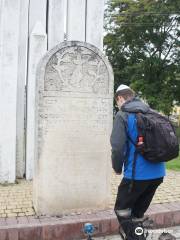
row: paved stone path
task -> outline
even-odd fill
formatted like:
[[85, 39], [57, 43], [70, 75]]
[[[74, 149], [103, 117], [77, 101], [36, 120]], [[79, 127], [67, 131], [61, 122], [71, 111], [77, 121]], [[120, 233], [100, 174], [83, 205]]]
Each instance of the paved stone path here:
[[[17, 180], [17, 183], [15, 184], [0, 185], [0, 217], [6, 217], [27, 216], [35, 215], [32, 203], [32, 181], [21, 180]], [[180, 172], [173, 171], [167, 170], [167, 175], [164, 181], [160, 186], [157, 191], [153, 199], [152, 203], [162, 203], [169, 202], [180, 201]], [[111, 207], [113, 207], [115, 200], [118, 186], [122, 177], [113, 173], [112, 176], [112, 196]]]
[[[167, 176], [164, 178], [164, 182], [159, 186], [152, 201], [152, 205], [154, 203], [164, 203], [169, 202], [180, 201], [180, 173], [179, 171], [167, 170], [166, 171]], [[120, 182], [122, 177], [113, 173], [112, 176], [112, 201], [111, 203], [112, 207], [115, 201], [117, 192], [117, 188]]]
[[5, 185], [0, 184], [0, 217], [8, 217], [25, 216], [35, 215], [32, 205], [32, 181], [21, 180], [17, 180], [17, 184], [3, 184]]

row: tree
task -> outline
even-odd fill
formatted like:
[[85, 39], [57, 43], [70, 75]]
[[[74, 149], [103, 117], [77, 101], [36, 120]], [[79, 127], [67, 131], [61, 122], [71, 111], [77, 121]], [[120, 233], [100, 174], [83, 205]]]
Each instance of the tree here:
[[106, 35], [104, 41], [105, 50], [113, 67], [115, 76], [115, 89], [121, 83], [129, 84], [139, 95], [147, 100], [150, 106], [169, 115], [173, 105], [174, 101], [180, 102], [180, 82], [178, 76], [180, 72], [180, 44], [179, 40], [180, 34], [180, 0], [112, 0], [108, 2], [106, 13], [105, 22]]

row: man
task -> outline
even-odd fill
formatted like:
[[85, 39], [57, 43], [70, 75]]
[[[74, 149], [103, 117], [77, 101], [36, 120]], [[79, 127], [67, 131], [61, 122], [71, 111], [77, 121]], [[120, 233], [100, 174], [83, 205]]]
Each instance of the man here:
[[[114, 208], [116, 215], [125, 235], [125, 239], [132, 240], [146, 239], [142, 222], [144, 218], [144, 214], [148, 208], [158, 187], [163, 181], [165, 174], [165, 162], [156, 163], [152, 163], [144, 159], [142, 155], [137, 154], [136, 159], [136, 164], [134, 167], [134, 176], [133, 173], [133, 165], [136, 147], [132, 142], [137, 142], [138, 133], [136, 121], [137, 121], [135, 113], [145, 113], [149, 110], [149, 106], [144, 103], [136, 97], [134, 91], [129, 87], [125, 85], [120, 85], [116, 91], [115, 96], [115, 100], [119, 110], [115, 117], [110, 142], [111, 140], [112, 152], [112, 166], [116, 174], [121, 174], [123, 170], [123, 178], [118, 188], [117, 197]], [[142, 234], [137, 232], [138, 229], [142, 230]]]

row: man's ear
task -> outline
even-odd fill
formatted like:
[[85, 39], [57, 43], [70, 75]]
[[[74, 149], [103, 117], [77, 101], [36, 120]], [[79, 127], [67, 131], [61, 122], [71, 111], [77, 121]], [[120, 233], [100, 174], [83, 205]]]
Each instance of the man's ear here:
[[119, 97], [118, 95], [116, 101], [117, 99], [117, 101], [121, 99], [120, 95]]

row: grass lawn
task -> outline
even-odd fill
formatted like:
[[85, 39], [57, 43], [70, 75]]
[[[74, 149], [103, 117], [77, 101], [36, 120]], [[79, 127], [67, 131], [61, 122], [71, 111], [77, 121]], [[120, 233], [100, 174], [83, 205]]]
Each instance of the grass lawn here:
[[169, 169], [173, 170], [180, 171], [180, 154], [179, 157], [166, 163], [166, 168]]

